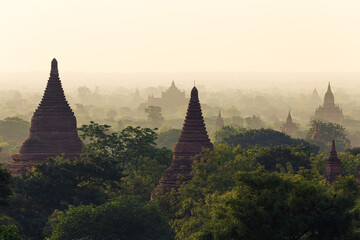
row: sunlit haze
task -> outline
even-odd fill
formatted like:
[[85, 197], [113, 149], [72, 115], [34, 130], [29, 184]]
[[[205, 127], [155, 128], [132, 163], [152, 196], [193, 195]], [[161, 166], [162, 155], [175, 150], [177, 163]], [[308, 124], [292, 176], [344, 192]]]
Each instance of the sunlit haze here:
[[228, 0], [224, 1], [202, 0], [152, 0], [110, 1], [78, 0], [72, 1], [20, 0], [18, 1], [3, 1], [0, 5], [0, 28], [1, 32], [0, 47], [0, 72], [48, 71], [50, 61], [54, 56], [59, 60], [61, 71], [85, 72], [220, 72], [360, 72], [359, 58], [360, 54], [360, 2], [356, 0], [341, 1], [327, 0], [306, 0], [300, 1], [278, 0]]

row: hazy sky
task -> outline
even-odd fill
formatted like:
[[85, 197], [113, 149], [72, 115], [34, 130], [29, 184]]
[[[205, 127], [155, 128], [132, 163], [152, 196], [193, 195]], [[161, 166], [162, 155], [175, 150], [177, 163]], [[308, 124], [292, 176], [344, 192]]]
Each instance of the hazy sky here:
[[360, 0], [354, 0], [166, 0], [4, 0], [0, 0], [0, 72], [35, 71], [48, 71], [51, 59], [57, 57], [62, 71], [90, 72], [206, 72], [210, 71], [309, 72], [360, 72]]

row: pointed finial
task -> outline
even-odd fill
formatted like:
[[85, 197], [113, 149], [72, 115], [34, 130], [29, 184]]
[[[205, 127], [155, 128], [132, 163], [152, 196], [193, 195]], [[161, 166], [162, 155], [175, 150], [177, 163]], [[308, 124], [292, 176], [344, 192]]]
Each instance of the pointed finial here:
[[191, 96], [190, 101], [193, 102], [199, 102], [198, 95], [198, 91], [196, 87], [194, 86], [191, 92]]
[[292, 119], [291, 114], [289, 109], [287, 120], [287, 122], [292, 122]]
[[194, 79], [194, 88], [196, 86], [195, 81]]
[[332, 140], [332, 145], [331, 149], [330, 154], [335, 153], [336, 154], [335, 140]]
[[56, 59], [54, 57], [51, 63], [51, 70], [50, 74], [54, 74], [58, 75], [58, 63]]
[[328, 84], [328, 91], [331, 91], [331, 86], [329, 81]]
[[221, 117], [221, 110], [219, 110], [219, 112], [218, 116]]

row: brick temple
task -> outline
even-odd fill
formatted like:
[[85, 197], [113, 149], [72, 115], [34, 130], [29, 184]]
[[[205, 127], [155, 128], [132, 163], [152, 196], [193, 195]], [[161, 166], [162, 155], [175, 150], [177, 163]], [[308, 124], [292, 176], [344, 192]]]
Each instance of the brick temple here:
[[335, 145], [335, 141], [333, 139], [332, 143], [332, 147], [330, 153], [329, 159], [326, 160], [325, 167], [325, 178], [326, 178], [331, 182], [335, 181], [338, 177], [339, 176], [341, 176], [341, 172], [342, 164], [340, 159], [338, 158], [336, 149]]
[[[164, 173], [157, 186], [152, 193], [151, 199], [155, 194], [172, 191], [170, 190], [177, 187], [182, 183], [191, 179], [192, 177], [190, 173], [192, 164], [194, 160], [193, 157], [201, 152], [203, 148], [207, 148], [213, 150], [213, 145], [210, 141], [209, 137], [207, 133], [198, 96], [198, 91], [196, 87], [194, 87], [191, 92], [191, 96], [188, 107], [186, 116], [180, 136], [174, 147], [172, 164]], [[179, 178], [181, 175], [181, 181]]]
[[76, 118], [65, 97], [61, 82], [59, 77], [57, 59], [52, 59], [51, 66], [50, 76], [42, 99], [31, 120], [31, 124], [29, 137], [23, 144], [20, 149], [20, 153], [13, 154], [12, 159], [13, 161], [6, 164], [5, 167], [8, 168], [13, 175], [19, 175], [31, 169], [33, 165], [46, 162], [47, 158], [62, 155], [68, 158], [74, 159], [79, 157], [82, 149], [82, 143], [78, 136]]
[[214, 129], [213, 127], [212, 135], [215, 135], [216, 131], [224, 126], [224, 121], [221, 114], [221, 111], [219, 110], [218, 116], [215, 122]]

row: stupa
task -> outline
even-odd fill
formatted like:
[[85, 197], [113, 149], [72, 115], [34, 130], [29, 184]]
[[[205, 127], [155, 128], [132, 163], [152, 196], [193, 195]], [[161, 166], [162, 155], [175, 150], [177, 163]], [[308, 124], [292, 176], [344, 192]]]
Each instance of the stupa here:
[[59, 77], [57, 60], [53, 59], [51, 63], [51, 70], [49, 79], [42, 99], [31, 120], [30, 132], [29, 136], [20, 149], [20, 153], [13, 154], [12, 159], [13, 161], [5, 165], [13, 175], [19, 175], [27, 171], [37, 164], [46, 162], [49, 157], [54, 157], [64, 155], [64, 157], [73, 159], [79, 157], [82, 149], [82, 143], [78, 136], [76, 118], [65, 97], [61, 82]]
[[340, 158], [339, 160], [338, 158], [335, 146], [335, 142], [333, 139], [332, 143], [332, 147], [330, 153], [329, 159], [326, 160], [325, 167], [325, 177], [331, 182], [335, 181], [337, 178], [337, 177], [341, 175], [341, 171], [342, 165]]
[[219, 109], [219, 113], [217, 118], [215, 122], [214, 129], [213, 127], [212, 135], [214, 135], [216, 131], [224, 126], [224, 121], [221, 115], [221, 111]]
[[286, 123], [285, 123], [282, 125], [280, 130], [284, 133], [288, 135], [291, 135], [295, 133], [298, 129], [297, 125], [293, 122], [291, 115], [290, 110], [289, 111]]
[[313, 134], [312, 136], [312, 140], [321, 141], [321, 136], [317, 122], [315, 125], [315, 129]]
[[180, 136], [174, 148], [173, 155], [173, 160], [171, 165], [164, 173], [157, 186], [152, 193], [151, 199], [157, 193], [162, 193], [171, 191], [171, 189], [176, 188], [182, 183], [191, 179], [192, 177], [190, 173], [193, 161], [194, 161], [193, 157], [201, 152], [203, 148], [207, 148], [213, 151], [213, 145], [210, 141], [209, 137], [207, 133], [198, 96], [198, 91], [196, 87], [194, 87], [191, 92], [191, 96], [188, 107], [187, 113]]

